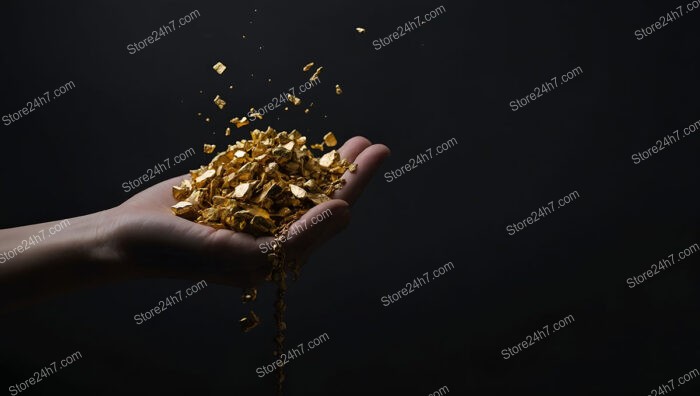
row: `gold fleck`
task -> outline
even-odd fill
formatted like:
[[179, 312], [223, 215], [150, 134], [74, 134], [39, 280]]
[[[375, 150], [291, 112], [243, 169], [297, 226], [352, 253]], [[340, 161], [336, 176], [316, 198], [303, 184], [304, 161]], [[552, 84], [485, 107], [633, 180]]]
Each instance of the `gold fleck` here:
[[303, 71], [306, 72], [310, 70], [314, 65], [314, 62], [311, 62], [309, 63], [303, 67]]
[[328, 132], [323, 138], [325, 145], [329, 147], [333, 147], [337, 145], [337, 140], [335, 136], [332, 132]]
[[222, 109], [226, 106], [226, 102], [218, 95], [217, 94], [213, 101], [220, 109]]
[[337, 95], [341, 95], [343, 93], [342, 89], [339, 84], [336, 84], [335, 89], [335, 91]]
[[323, 68], [324, 67], [318, 67], [317, 69], [310, 79], [310, 81], [312, 81], [318, 78]]
[[204, 153], [209, 154], [210, 154], [215, 150], [216, 146], [217, 145], [208, 144], [204, 144], [204, 150], [203, 148]]
[[301, 99], [293, 95], [288, 93], [287, 95], [287, 99], [291, 102], [296, 106], [298, 106], [300, 103], [301, 105]]
[[217, 62], [213, 67], [214, 70], [220, 75], [225, 71], [227, 67], [222, 63], [221, 62]]

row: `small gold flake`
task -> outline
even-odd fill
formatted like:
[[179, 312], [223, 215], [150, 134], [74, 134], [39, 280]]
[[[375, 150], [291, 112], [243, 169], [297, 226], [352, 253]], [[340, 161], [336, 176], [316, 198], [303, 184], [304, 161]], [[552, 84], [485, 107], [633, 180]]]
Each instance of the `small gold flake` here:
[[240, 118], [236, 117], [232, 119], [231, 118], [230, 123], [235, 124], [237, 128], [240, 128], [250, 123], [248, 119], [245, 117]]
[[221, 109], [222, 109], [226, 106], [226, 102], [218, 95], [216, 95], [216, 97], [214, 99], [214, 103]]
[[323, 138], [325, 145], [329, 147], [333, 147], [337, 145], [337, 140], [335, 136], [332, 132], [328, 132]]
[[208, 144], [204, 144], [204, 148], [203, 149], [204, 153], [209, 154], [210, 154], [216, 149], [216, 145]]
[[317, 69], [314, 73], [310, 79], [310, 81], [317, 80], [323, 68], [322, 66], [320, 67], [317, 68]]
[[343, 93], [342, 89], [339, 84], [336, 84], [335, 89], [335, 91], [337, 95], [341, 95]]
[[230, 127], [227, 127], [225, 131], [225, 136], [230, 136], [231, 132], [231, 131]]
[[309, 108], [305, 109], [304, 112], [305, 114], [309, 114], [310, 111]]
[[292, 102], [294, 104], [292, 105], [299, 106], [297, 105], [301, 104], [301, 99], [293, 95], [288, 93], [287, 96], [288, 101]]
[[220, 75], [225, 71], [227, 67], [222, 63], [221, 62], [217, 62], [213, 67], [214, 70]]
[[356, 30], [359, 33], [364, 33], [366, 30], [364, 28], [360, 27], [356, 27], [355, 31]]
[[303, 71], [306, 72], [310, 70], [314, 65], [314, 62], [311, 62], [309, 63], [303, 67]]

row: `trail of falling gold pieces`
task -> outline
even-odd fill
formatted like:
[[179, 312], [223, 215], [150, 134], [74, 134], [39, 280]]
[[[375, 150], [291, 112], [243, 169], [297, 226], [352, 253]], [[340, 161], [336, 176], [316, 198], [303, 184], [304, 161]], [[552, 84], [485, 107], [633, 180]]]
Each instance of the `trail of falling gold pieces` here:
[[[300, 270], [298, 262], [288, 259], [279, 239], [288, 232], [290, 226], [314, 206], [330, 200], [330, 195], [344, 185], [343, 174], [347, 171], [354, 172], [358, 166], [341, 158], [335, 149], [317, 159], [307, 147], [307, 139], [295, 130], [288, 132], [277, 132], [269, 126], [266, 131], [253, 130], [250, 140], [240, 140], [214, 156], [209, 165], [190, 172], [190, 177], [171, 189], [174, 197], [178, 202], [170, 208], [174, 215], [219, 229], [224, 228], [237, 232], [243, 232], [258, 236], [275, 236], [276, 240], [267, 256], [272, 268], [266, 280], [274, 282], [277, 287], [277, 297], [274, 304], [276, 330], [273, 355], [277, 360], [283, 354], [287, 327], [285, 319], [286, 310], [287, 270], [296, 279]], [[251, 331], [261, 323], [258, 315], [251, 309], [239, 322], [243, 332]], [[256, 302], [257, 288], [243, 289], [241, 297], [242, 304]], [[323, 136], [323, 143], [310, 147], [334, 147], [338, 142], [332, 131]], [[279, 367], [277, 374], [277, 391], [280, 396], [285, 377], [284, 367]], [[246, 116], [240, 119], [236, 117], [230, 121], [238, 127], [248, 124]], [[204, 153], [213, 153], [217, 147], [212, 144], [205, 144]]]

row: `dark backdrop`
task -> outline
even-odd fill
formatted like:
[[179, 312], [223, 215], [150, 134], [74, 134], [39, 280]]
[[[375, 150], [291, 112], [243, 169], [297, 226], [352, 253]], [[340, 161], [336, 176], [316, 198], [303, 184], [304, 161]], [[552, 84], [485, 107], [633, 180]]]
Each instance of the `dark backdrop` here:
[[[633, 34], [684, 2], [449, 2], [314, 1], [269, 2], [40, 2], [4, 3], [0, 28], [2, 59], [0, 112], [16, 112], [30, 99], [73, 80], [75, 89], [9, 126], [0, 125], [1, 169], [0, 228], [75, 216], [115, 206], [131, 196], [120, 186], [159, 162], [194, 146], [197, 155], [158, 177], [161, 181], [206, 163], [202, 143], [226, 144], [243, 135], [245, 128], [223, 137], [228, 117], [268, 103], [271, 97], [306, 80], [299, 68], [311, 60], [324, 67], [320, 84], [302, 99], [316, 101], [310, 116], [277, 110], [255, 125], [300, 130], [316, 141], [330, 129], [343, 141], [358, 133], [393, 149], [381, 173], [400, 167], [421, 152], [455, 137], [459, 144], [389, 184], [378, 174], [354, 209], [351, 226], [315, 254], [288, 295], [289, 346], [326, 333], [331, 339], [288, 365], [287, 395], [427, 395], [446, 385], [452, 394], [649, 394], [651, 389], [698, 367], [698, 254], [631, 290], [625, 280], [648, 269], [657, 260], [698, 242], [698, 134], [689, 137], [636, 166], [629, 156], [652, 146], [657, 139], [700, 119], [697, 39], [700, 11], [688, 14], [639, 42]], [[239, 302], [240, 290], [215, 285], [138, 327], [132, 318], [191, 281], [160, 280], [123, 283], [69, 295], [0, 317], [0, 387], [24, 381], [44, 365], [79, 350], [84, 358], [22, 394], [273, 394], [272, 375], [259, 380], [254, 369], [272, 361], [272, 287], [264, 287], [256, 309], [266, 322], [250, 334], [241, 334], [237, 321], [246, 309]], [[574, 191], [581, 198], [510, 237], [504, 227], [527, 217], [534, 209]], [[513, 113], [509, 104], [549, 79], [581, 66], [582, 75]], [[386, 308], [379, 299], [402, 288], [406, 282], [451, 261], [455, 269]], [[377, 52], [371, 41], [444, 4], [446, 13]], [[196, 9], [202, 16], [132, 56], [125, 46], [146, 38], [151, 31]], [[506, 361], [500, 352], [569, 314], [576, 321]], [[216, 110], [210, 100], [219, 92], [229, 101], [225, 113]], [[674, 394], [698, 394], [699, 380], [674, 390]], [[229, 66], [222, 77], [210, 70], [217, 60]], [[336, 82], [346, 91], [341, 97], [332, 92]]]

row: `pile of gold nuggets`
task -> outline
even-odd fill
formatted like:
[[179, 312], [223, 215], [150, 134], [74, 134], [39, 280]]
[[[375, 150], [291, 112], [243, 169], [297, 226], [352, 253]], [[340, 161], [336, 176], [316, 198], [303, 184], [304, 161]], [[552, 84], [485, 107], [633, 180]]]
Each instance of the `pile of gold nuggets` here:
[[[250, 140], [240, 140], [215, 156], [208, 165], [190, 172], [191, 178], [183, 180], [181, 184], [173, 187], [173, 196], [178, 202], [171, 208], [174, 215], [216, 228], [224, 228], [257, 236], [276, 236], [314, 206], [329, 200], [332, 193], [342, 187], [345, 181], [341, 176], [347, 171], [354, 172], [357, 165], [340, 158], [340, 154], [334, 149], [317, 159], [307, 147], [306, 137], [295, 130], [278, 132], [269, 127], [264, 131], [253, 129]], [[311, 146], [323, 150], [323, 146], [333, 147], [338, 144], [333, 132], [324, 135], [324, 143]], [[214, 145], [204, 145], [204, 153], [213, 153], [216, 149]]]

